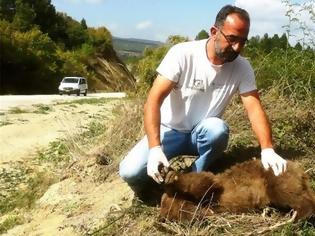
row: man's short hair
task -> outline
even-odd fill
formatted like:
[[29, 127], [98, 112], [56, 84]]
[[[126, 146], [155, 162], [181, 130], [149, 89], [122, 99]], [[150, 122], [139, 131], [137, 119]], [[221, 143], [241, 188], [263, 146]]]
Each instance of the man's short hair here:
[[240, 18], [249, 23], [250, 25], [250, 19], [249, 15], [247, 11], [241, 8], [234, 6], [230, 5], [226, 5], [219, 11], [216, 17], [215, 24], [215, 26], [220, 27], [222, 27], [228, 15], [233, 14], [238, 14]]

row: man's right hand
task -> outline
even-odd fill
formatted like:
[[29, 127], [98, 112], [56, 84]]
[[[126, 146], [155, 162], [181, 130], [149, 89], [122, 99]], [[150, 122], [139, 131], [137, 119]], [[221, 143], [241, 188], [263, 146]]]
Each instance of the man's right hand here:
[[169, 163], [167, 159], [160, 146], [155, 146], [149, 150], [149, 153], [147, 167], [147, 174], [155, 180], [159, 184], [163, 182], [163, 178], [160, 173], [158, 169], [160, 164], [162, 164], [164, 168], [165, 167], [169, 167]]

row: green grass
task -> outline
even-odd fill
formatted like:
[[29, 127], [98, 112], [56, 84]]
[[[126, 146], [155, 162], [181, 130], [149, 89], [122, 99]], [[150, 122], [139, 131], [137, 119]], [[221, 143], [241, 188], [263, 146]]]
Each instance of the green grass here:
[[41, 114], [48, 114], [51, 110], [52, 112], [52, 107], [47, 105], [41, 104], [37, 104], [39, 105], [34, 105], [35, 109], [34, 113]]
[[12, 114], [17, 114], [28, 113], [31, 111], [27, 110], [17, 107], [12, 107], [14, 108], [10, 108], [8, 112]]
[[70, 159], [70, 151], [66, 141], [64, 140], [59, 140], [51, 142], [50, 141], [48, 148], [44, 149], [46, 150], [38, 151], [38, 156], [39, 160], [43, 161], [47, 161], [55, 163], [66, 162], [68, 162]]
[[81, 135], [83, 139], [89, 139], [102, 135], [105, 131], [105, 126], [103, 122], [98, 121], [94, 120], [95, 121], [90, 122], [86, 128], [86, 132], [85, 130]]
[[43, 171], [38, 171], [34, 169], [30, 168], [26, 166], [22, 163], [23, 164], [16, 164], [7, 169], [3, 167], [0, 171], [0, 186], [1, 190], [0, 199], [0, 214], [4, 214], [9, 212], [15, 209], [24, 208], [28, 209], [31, 208], [37, 199], [42, 196], [42, 195], [54, 181], [54, 177], [48, 173]]
[[81, 99], [70, 101], [63, 102], [59, 102], [56, 104], [62, 105], [66, 104], [73, 105], [77, 104], [80, 105], [86, 104], [97, 105], [101, 105], [118, 99], [112, 98], [89, 98], [87, 99]]
[[304, 236], [314, 236], [315, 234], [315, 227], [310, 223], [306, 221], [301, 221], [295, 224], [291, 223], [286, 225], [281, 228], [274, 231], [271, 235], [276, 236], [297, 236], [295, 235]]
[[0, 127], [3, 126], [9, 125], [14, 123], [11, 122], [9, 121], [0, 121]]
[[[49, 143], [48, 148], [38, 151], [38, 159], [41, 161], [45, 161], [57, 164], [65, 164], [71, 161], [72, 155], [76, 155], [76, 151], [80, 153], [85, 150], [85, 146], [91, 143], [95, 139], [105, 133], [106, 128], [104, 124], [104, 120], [99, 121], [99, 119], [93, 119], [90, 123], [85, 126], [81, 132], [73, 135], [73, 137], [67, 137], [63, 139], [56, 140]], [[102, 116], [99, 117], [102, 119]]]
[[23, 224], [25, 220], [23, 217], [17, 215], [13, 215], [8, 217], [1, 223], [0, 224], [0, 234], [6, 233], [6, 232], [12, 228], [13, 228], [18, 225]]
[[36, 109], [32, 110], [23, 109], [18, 107], [14, 107], [10, 108], [8, 112], [11, 114], [18, 114], [29, 113], [44, 114], [48, 114], [48, 112], [52, 111], [52, 107], [47, 105], [41, 104], [37, 104], [32, 106]]

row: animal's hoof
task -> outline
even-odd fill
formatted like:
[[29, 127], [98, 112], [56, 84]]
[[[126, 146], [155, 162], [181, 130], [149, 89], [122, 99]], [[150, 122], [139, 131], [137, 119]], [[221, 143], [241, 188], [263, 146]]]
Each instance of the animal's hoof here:
[[169, 168], [164, 166], [161, 164], [158, 166], [158, 170], [163, 179], [165, 179], [166, 176], [169, 171]]
[[169, 184], [168, 185], [172, 184], [178, 180], [178, 177], [177, 172], [173, 171], [169, 171], [166, 176], [165, 179], [165, 184]]

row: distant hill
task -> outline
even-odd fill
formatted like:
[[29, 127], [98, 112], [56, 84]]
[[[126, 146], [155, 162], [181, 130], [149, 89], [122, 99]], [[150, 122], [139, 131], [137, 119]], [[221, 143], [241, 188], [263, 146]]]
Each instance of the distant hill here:
[[127, 56], [137, 56], [141, 55], [145, 48], [150, 47], [156, 47], [163, 44], [162, 42], [150, 40], [131, 38], [123, 38], [113, 37], [113, 46], [115, 50], [119, 55], [124, 57]]

